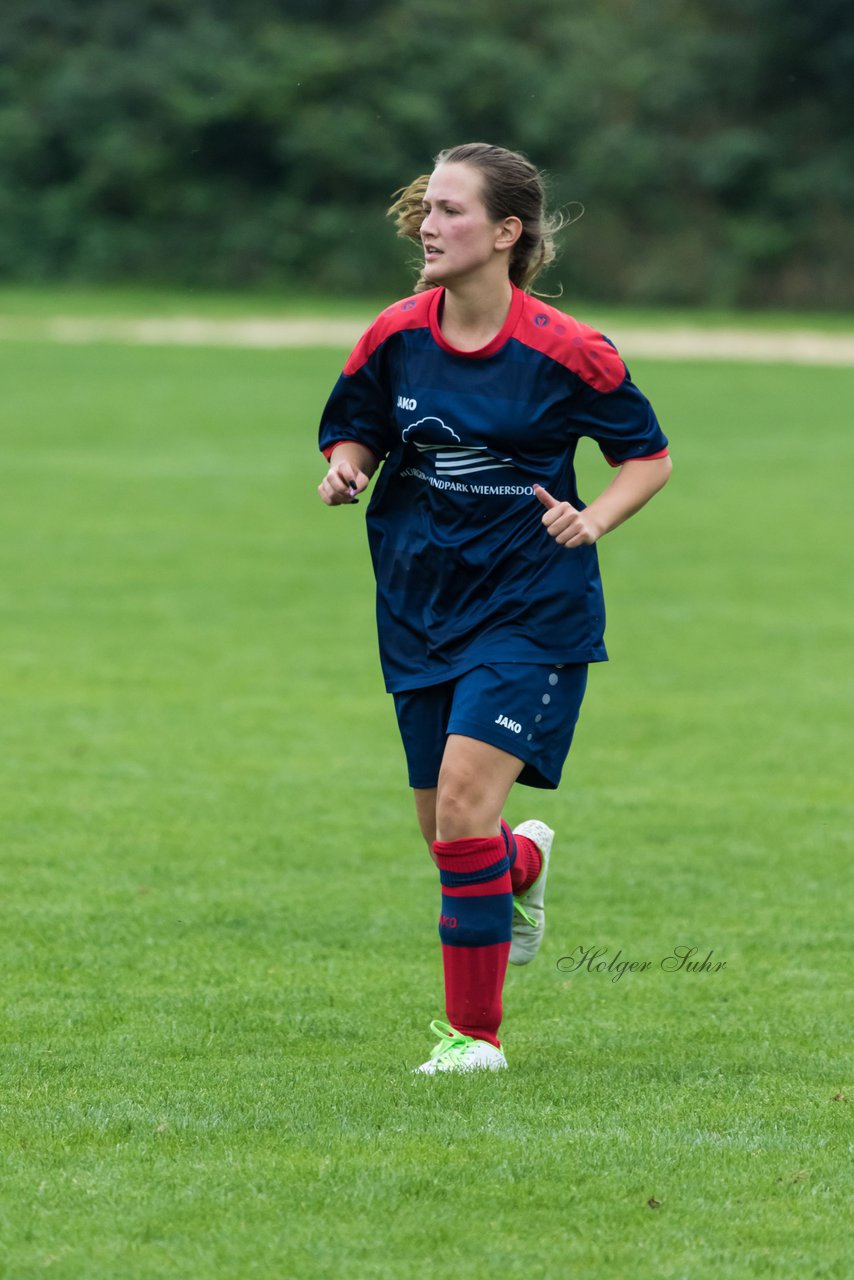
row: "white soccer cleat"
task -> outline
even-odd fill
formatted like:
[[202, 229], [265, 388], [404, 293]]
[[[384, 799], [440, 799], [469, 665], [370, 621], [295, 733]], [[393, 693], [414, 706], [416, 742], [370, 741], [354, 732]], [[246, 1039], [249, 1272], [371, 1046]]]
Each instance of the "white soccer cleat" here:
[[465, 1072], [506, 1069], [508, 1064], [502, 1051], [486, 1041], [478, 1040], [455, 1031], [448, 1023], [433, 1021], [430, 1029], [439, 1037], [439, 1041], [431, 1052], [430, 1059], [414, 1070], [414, 1073], [433, 1074], [441, 1072]]
[[513, 834], [520, 834], [532, 840], [540, 850], [542, 857], [542, 866], [539, 876], [524, 894], [514, 898], [514, 911], [509, 962], [515, 965], [529, 964], [536, 956], [543, 938], [545, 925], [544, 896], [554, 831], [541, 821], [534, 819], [522, 823], [514, 829]]

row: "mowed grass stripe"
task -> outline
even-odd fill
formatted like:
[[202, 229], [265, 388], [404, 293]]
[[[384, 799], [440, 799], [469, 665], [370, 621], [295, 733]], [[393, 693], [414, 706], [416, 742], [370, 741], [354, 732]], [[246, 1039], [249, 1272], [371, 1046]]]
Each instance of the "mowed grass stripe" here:
[[[519, 791], [509, 819], [540, 815], [558, 829], [547, 940], [536, 966], [509, 975], [504, 1033], [512, 1070], [500, 1079], [413, 1080], [407, 1070], [427, 1053], [427, 1021], [442, 1014], [435, 875], [416, 834], [392, 712], [378, 676], [363, 511], [322, 508], [314, 424], [343, 353], [45, 347], [27, 343], [0, 348], [5, 390], [0, 553], [2, 752], [4, 1046], [0, 1100], [0, 1256], [9, 1276], [400, 1276], [440, 1259], [458, 1274], [735, 1277], [846, 1274], [847, 1152], [851, 1065], [843, 1000], [851, 819], [846, 747], [850, 719], [849, 502], [839, 478], [850, 458], [851, 371], [650, 363], [633, 369], [673, 438], [674, 481], [649, 509], [602, 544], [612, 662], [595, 670], [563, 787], [556, 795]], [[651, 966], [622, 976], [557, 964], [581, 946]], [[719, 973], [664, 972], [659, 962], [682, 944], [727, 963]], [[594, 449], [582, 449], [583, 494], [611, 479]]]

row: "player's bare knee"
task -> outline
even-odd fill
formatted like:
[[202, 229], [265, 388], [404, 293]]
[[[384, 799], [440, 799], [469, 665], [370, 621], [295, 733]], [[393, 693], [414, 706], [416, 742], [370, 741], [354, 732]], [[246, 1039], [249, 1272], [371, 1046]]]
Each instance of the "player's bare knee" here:
[[439, 840], [451, 840], [477, 836], [484, 822], [484, 799], [481, 788], [462, 778], [451, 777], [444, 783], [440, 781], [436, 810], [436, 821], [437, 833]]

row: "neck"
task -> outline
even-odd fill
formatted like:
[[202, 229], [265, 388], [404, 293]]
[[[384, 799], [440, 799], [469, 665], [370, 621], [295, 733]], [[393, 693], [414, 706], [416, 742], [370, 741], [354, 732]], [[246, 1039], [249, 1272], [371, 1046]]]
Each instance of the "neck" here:
[[504, 276], [498, 281], [470, 281], [446, 286], [441, 326], [444, 336], [452, 345], [464, 350], [475, 350], [485, 345], [501, 331], [508, 314], [512, 299], [512, 287], [508, 278]]

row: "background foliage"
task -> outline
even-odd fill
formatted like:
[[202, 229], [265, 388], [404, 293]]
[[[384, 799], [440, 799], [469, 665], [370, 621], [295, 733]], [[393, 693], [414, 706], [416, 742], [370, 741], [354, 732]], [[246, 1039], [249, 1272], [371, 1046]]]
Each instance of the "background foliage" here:
[[146, 279], [210, 285], [307, 285], [350, 291], [405, 288], [405, 250], [381, 224], [390, 193], [429, 164], [439, 148], [476, 137], [523, 149], [552, 174], [554, 202], [582, 201], [587, 215], [570, 231], [560, 276], [573, 292], [610, 300], [730, 305], [849, 306], [854, 302], [854, 15], [845, 0], [642, 0], [601, 0], [594, 6], [560, 0], [275, 0], [19, 0], [5, 10], [0, 42], [0, 274], [8, 279]]

